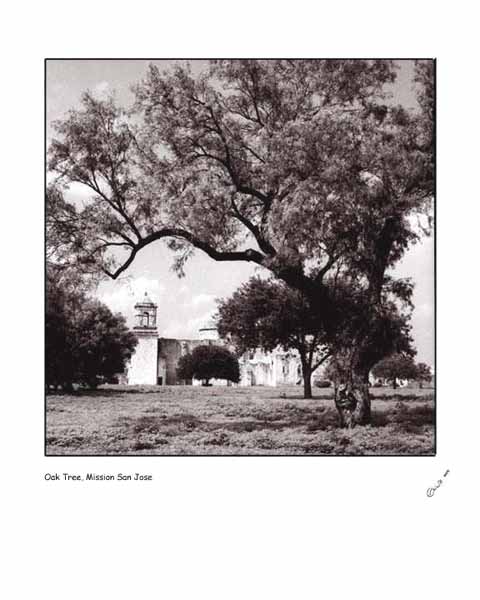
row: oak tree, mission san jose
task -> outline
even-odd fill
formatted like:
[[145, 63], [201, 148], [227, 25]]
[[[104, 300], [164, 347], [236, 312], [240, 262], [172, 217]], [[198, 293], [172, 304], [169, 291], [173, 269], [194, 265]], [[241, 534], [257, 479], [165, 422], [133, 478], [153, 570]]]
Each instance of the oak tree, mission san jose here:
[[[67, 185], [73, 182], [87, 186], [92, 192], [91, 201], [77, 210], [72, 245], [78, 264], [92, 265], [114, 279], [127, 270], [143, 247], [164, 238], [175, 254], [175, 266], [179, 271], [196, 248], [218, 261], [248, 261], [263, 267], [288, 285], [306, 295], [324, 319], [326, 328], [335, 335], [339, 323], [329, 281], [342, 279], [355, 293], [367, 312], [363, 323], [381, 323], [386, 311], [384, 298], [402, 287], [386, 273], [421, 235], [414, 218], [428, 214], [433, 192], [433, 61], [416, 63], [417, 107], [410, 109], [396, 105], [384, 95], [397, 76], [394, 62], [383, 60], [217, 60], [201, 75], [194, 77], [186, 64], [180, 64], [163, 73], [153, 64], [135, 90], [136, 100], [131, 110], [117, 106], [113, 99], [101, 100], [85, 93], [81, 106], [56, 124], [56, 136], [49, 149], [49, 168]], [[357, 423], [369, 420], [368, 372], [378, 360], [368, 328], [361, 325], [349, 335], [342, 352], [349, 366], [346, 384], [358, 397]]]

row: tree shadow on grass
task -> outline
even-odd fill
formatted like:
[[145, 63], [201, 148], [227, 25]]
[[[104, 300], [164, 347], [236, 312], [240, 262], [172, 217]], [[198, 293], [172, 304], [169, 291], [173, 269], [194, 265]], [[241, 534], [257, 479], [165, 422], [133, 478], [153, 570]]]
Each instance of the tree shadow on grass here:
[[278, 391], [269, 395], [265, 395], [262, 397], [266, 400], [288, 400], [309, 402], [313, 401], [326, 400], [333, 400], [333, 390], [329, 393], [325, 393], [313, 394], [313, 398], [304, 398], [303, 393], [301, 392], [295, 393]]
[[136, 395], [165, 393], [172, 390], [164, 386], [149, 386], [144, 388], [136, 387], [129, 389], [126, 386], [119, 389], [111, 388], [105, 388], [101, 387], [96, 389], [80, 388], [70, 391], [66, 391], [60, 390], [47, 392], [46, 396], [50, 398], [58, 396], [63, 397], [83, 398], [81, 397], [109, 398], [126, 395], [136, 394]]
[[[341, 430], [336, 409], [330, 406], [308, 407], [303, 407], [293, 404], [288, 404], [271, 411], [257, 410], [253, 416], [238, 415], [226, 420], [213, 420], [203, 419], [191, 414], [165, 415], [146, 415], [133, 419], [122, 418], [117, 421], [117, 426], [128, 426], [134, 434], [185, 433], [193, 431], [214, 432], [220, 429], [236, 433], [251, 432], [266, 430], [279, 431], [287, 429], [304, 428], [307, 433], [336, 429]], [[390, 411], [372, 411], [372, 420], [371, 427], [377, 428], [393, 425], [407, 433], [420, 433], [423, 427], [434, 423], [434, 409], [433, 405], [408, 406], [399, 401]]]
[[416, 406], [409, 406], [403, 403], [403, 399], [393, 406], [391, 410], [384, 410], [380, 411], [372, 409], [372, 427], [382, 427], [394, 424], [403, 431], [410, 433], [418, 433], [425, 426], [434, 424], [435, 416], [435, 408], [433, 403], [429, 402]]
[[305, 408], [294, 405], [287, 405], [272, 411], [258, 411], [252, 416], [239, 416], [224, 420], [211, 420], [203, 419], [191, 414], [167, 415], [153, 415], [149, 414], [133, 419], [123, 417], [118, 419], [116, 425], [120, 427], [128, 427], [135, 435], [146, 434], [169, 434], [190, 432], [196, 430], [204, 432], [213, 432], [221, 430], [239, 433], [266, 430], [278, 431], [295, 428], [306, 428], [307, 432], [312, 433], [316, 431], [334, 428], [338, 422], [336, 411], [323, 406], [312, 408]]
[[377, 393], [373, 394], [370, 392], [372, 400], [383, 400], [388, 402], [399, 401], [430, 401], [434, 400], [434, 393], [421, 394], [409, 393], [397, 394], [393, 393], [389, 394], [383, 393]]

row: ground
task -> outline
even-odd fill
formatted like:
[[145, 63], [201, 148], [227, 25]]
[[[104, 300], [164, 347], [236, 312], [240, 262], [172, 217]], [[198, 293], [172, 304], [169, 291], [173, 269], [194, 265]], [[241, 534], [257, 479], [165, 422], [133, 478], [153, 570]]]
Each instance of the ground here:
[[47, 455], [434, 455], [434, 390], [373, 388], [373, 424], [366, 426], [358, 426], [352, 430], [340, 429], [331, 390], [315, 388], [313, 400], [304, 400], [299, 387], [214, 387], [202, 388], [187, 386], [138, 386], [103, 386], [94, 392], [47, 395]]

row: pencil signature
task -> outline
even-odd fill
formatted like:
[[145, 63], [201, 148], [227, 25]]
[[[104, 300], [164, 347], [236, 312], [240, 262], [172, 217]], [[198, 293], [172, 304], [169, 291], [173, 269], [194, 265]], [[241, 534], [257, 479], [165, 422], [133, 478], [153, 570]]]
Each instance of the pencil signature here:
[[438, 488], [443, 484], [445, 478], [446, 478], [450, 471], [447, 469], [443, 475], [443, 479], [438, 479], [437, 484], [433, 486], [428, 488], [426, 493], [427, 497], [433, 497], [433, 496]]

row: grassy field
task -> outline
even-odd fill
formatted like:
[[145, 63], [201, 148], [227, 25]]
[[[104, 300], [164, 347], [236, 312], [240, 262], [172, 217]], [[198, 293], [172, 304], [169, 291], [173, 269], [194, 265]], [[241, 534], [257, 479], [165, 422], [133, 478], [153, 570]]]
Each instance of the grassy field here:
[[94, 392], [80, 392], [47, 396], [47, 455], [298, 455], [432, 455], [434, 446], [434, 411], [433, 390], [398, 390], [372, 389], [373, 424], [349, 430], [340, 429], [331, 389], [314, 389], [314, 400], [303, 400], [300, 387], [270, 388], [266, 387], [230, 388], [210, 387], [150, 387], [106, 386]]

